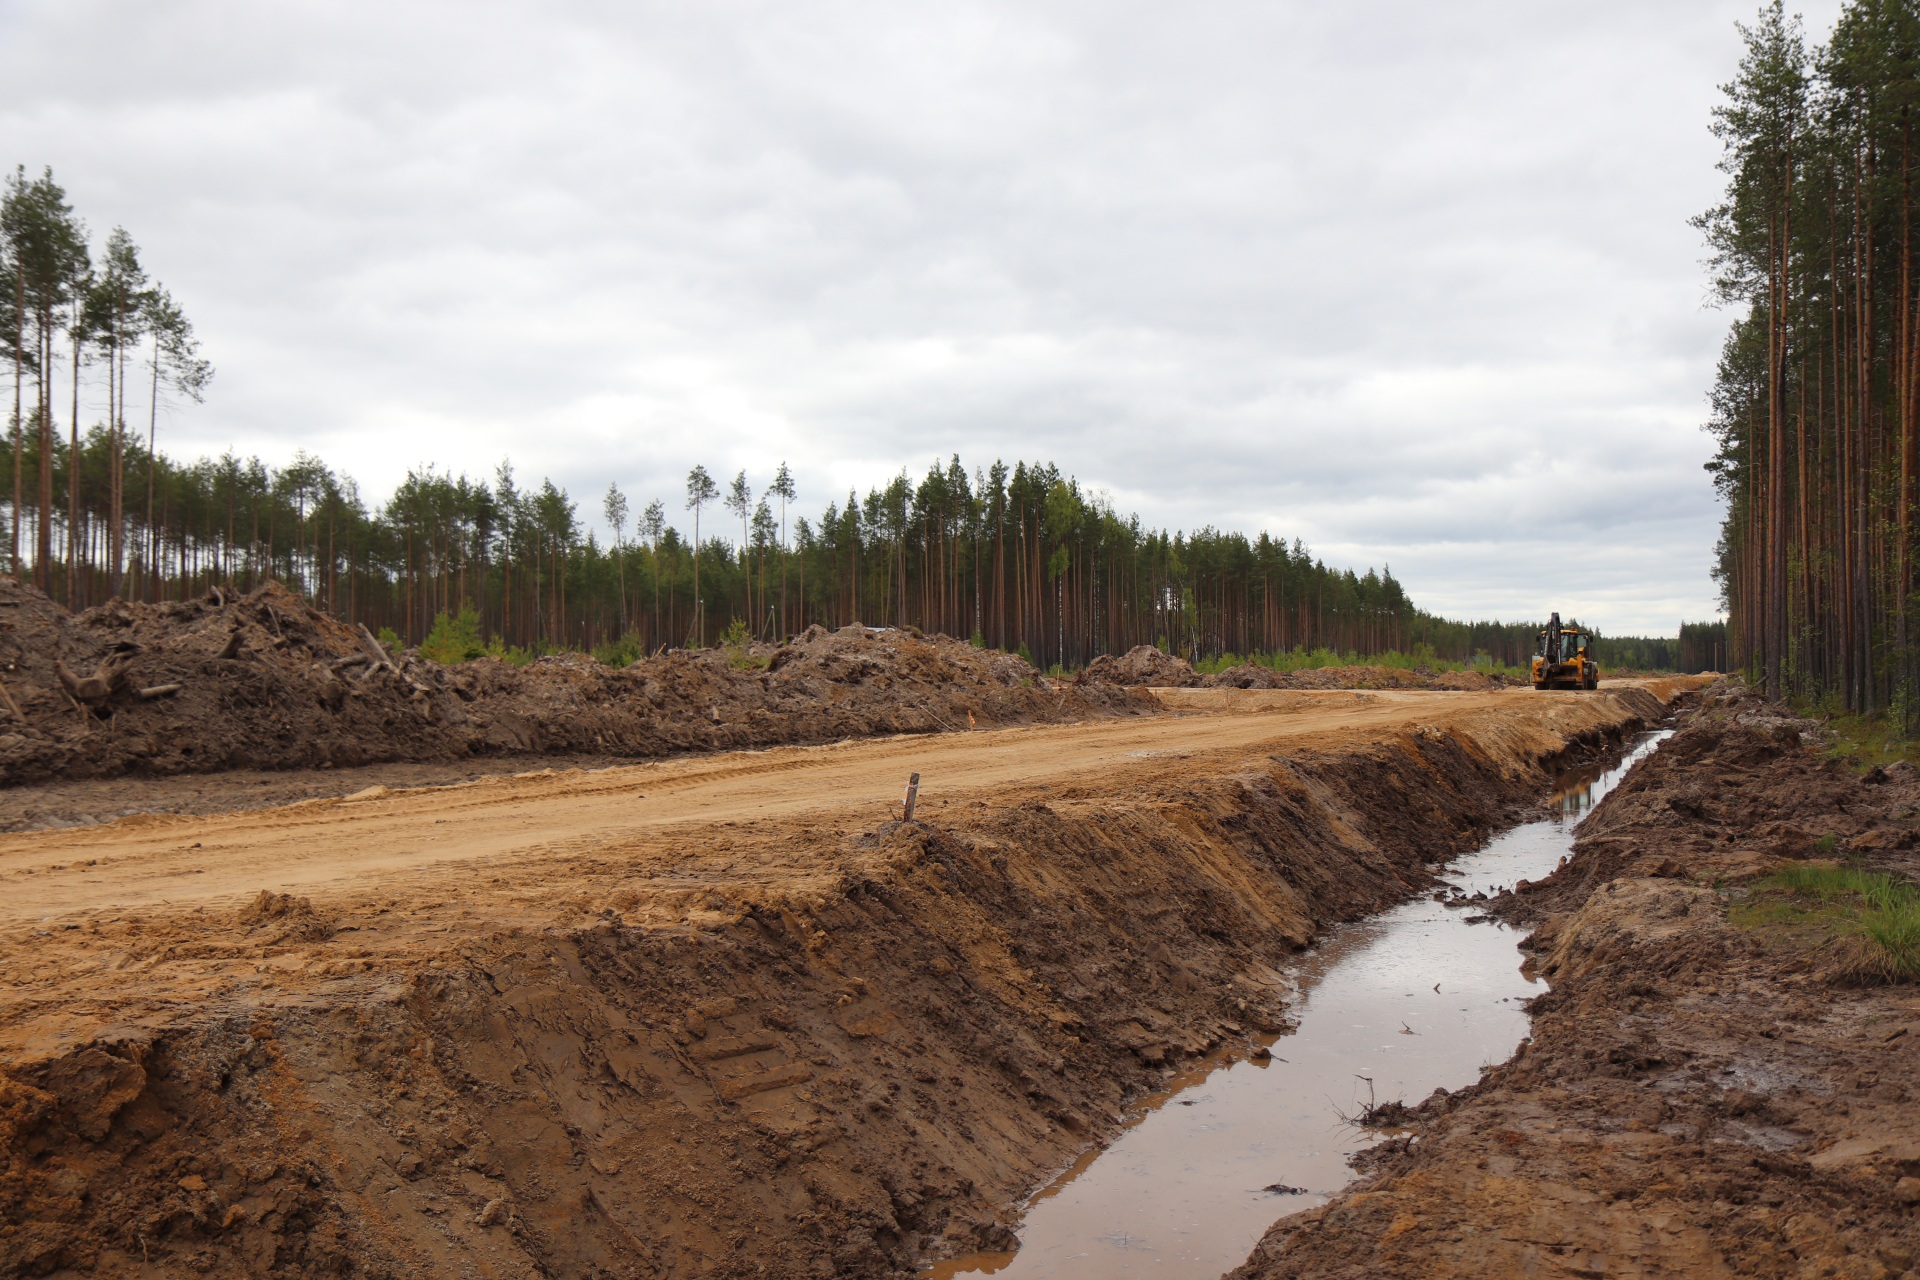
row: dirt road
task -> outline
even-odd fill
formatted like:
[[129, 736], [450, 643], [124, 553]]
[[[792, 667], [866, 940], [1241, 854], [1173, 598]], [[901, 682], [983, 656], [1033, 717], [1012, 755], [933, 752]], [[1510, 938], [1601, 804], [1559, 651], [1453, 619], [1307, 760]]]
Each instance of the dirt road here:
[[[1004, 1241], [1003, 1207], [1120, 1121], [1120, 1107], [1180, 1059], [1284, 1025], [1286, 993], [1271, 969], [1329, 923], [1379, 908], [1431, 883], [1427, 867], [1474, 843], [1540, 795], [1550, 761], [1615, 740], [1689, 682], [1650, 682], [1589, 694], [1189, 690], [1159, 716], [773, 749], [585, 772], [544, 772], [223, 815], [132, 817], [102, 826], [0, 836], [0, 1277], [77, 1266], [138, 1275], [142, 1256], [212, 1274], [389, 1274], [890, 1275], [930, 1256]], [[922, 774], [919, 822], [895, 821], [907, 773]]]
[[1026, 790], [1051, 789], [1062, 799], [1084, 792], [1117, 793], [1181, 772], [1206, 773], [1220, 760], [1258, 748], [1322, 747], [1414, 728], [1424, 722], [1517, 713], [1545, 728], [1584, 724], [1578, 697], [1515, 691], [1481, 695], [1419, 692], [1283, 692], [1179, 689], [1162, 695], [1185, 714], [1124, 721], [848, 742], [829, 746], [784, 748], [583, 772], [547, 770], [453, 786], [391, 791], [376, 786], [354, 796], [231, 815], [134, 817], [101, 827], [0, 836], [0, 925], [53, 924], [90, 913], [164, 903], [175, 908], [258, 891], [366, 893], [374, 882], [471, 879], [493, 862], [617, 852], [623, 857], [672, 856], [682, 845], [712, 841], [699, 827], [773, 821], [803, 823], [811, 834], [854, 835], [896, 817], [908, 773], [920, 772], [924, 816], [956, 804], [1014, 805]]

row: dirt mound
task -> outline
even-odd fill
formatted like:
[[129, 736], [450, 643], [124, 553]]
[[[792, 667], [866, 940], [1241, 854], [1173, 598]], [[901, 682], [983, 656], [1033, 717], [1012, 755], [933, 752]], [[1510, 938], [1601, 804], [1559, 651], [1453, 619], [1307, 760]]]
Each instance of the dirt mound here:
[[544, 658], [524, 668], [487, 658], [450, 667], [385, 651], [366, 632], [315, 610], [275, 583], [239, 599], [213, 592], [192, 601], [143, 606], [117, 600], [74, 617], [37, 591], [3, 580], [0, 594], [0, 784], [40, 779], [347, 766], [393, 761], [445, 761], [502, 753], [595, 753], [623, 757], [836, 740], [855, 736], [1072, 720], [1152, 709], [1151, 699], [1109, 685], [1048, 682], [1024, 659], [909, 630], [814, 627], [787, 645], [732, 656], [721, 650], [675, 651], [618, 671], [576, 654]]
[[1103, 656], [1094, 660], [1078, 678], [1082, 685], [1326, 690], [1429, 689], [1479, 692], [1506, 687], [1510, 683], [1504, 675], [1474, 671], [1433, 673], [1425, 667], [1409, 669], [1376, 665], [1357, 665], [1303, 669], [1284, 673], [1256, 663], [1243, 663], [1206, 675], [1197, 674], [1187, 662], [1144, 644], [1119, 657]]
[[1513, 1059], [1419, 1117], [1414, 1134], [1375, 1148], [1362, 1183], [1325, 1206], [1277, 1223], [1234, 1280], [1582, 1275], [1704, 1276], [1909, 1275], [1920, 1252], [1919, 1058], [1908, 1045], [1920, 1022], [1913, 986], [1866, 985], [1844, 962], [1848, 938], [1764, 887], [1764, 874], [1826, 853], [1912, 881], [1920, 778], [1906, 768], [1857, 775], [1802, 748], [1805, 721], [1726, 682], [1709, 691], [1690, 724], [1641, 765], [1587, 818], [1568, 864], [1539, 885], [1495, 902], [1494, 913], [1529, 915], [1541, 925], [1526, 945], [1552, 989], [1531, 1004], [1531, 1038]]
[[1279, 687], [1298, 689], [1422, 689], [1430, 687], [1431, 675], [1401, 668], [1372, 665], [1356, 665], [1306, 669], [1285, 674]]
[[1269, 668], [1254, 664], [1240, 664], [1203, 677], [1200, 685], [1209, 688], [1272, 689], [1289, 687], [1285, 682], [1286, 678]]
[[1737, 725], [1775, 738], [1785, 745], [1824, 743], [1832, 738], [1831, 732], [1819, 721], [1798, 716], [1789, 707], [1768, 700], [1735, 677], [1719, 677], [1691, 699], [1688, 711], [1689, 722], [1698, 725]]
[[1440, 673], [1432, 678], [1428, 687], [1443, 690], [1478, 692], [1507, 687], [1511, 683], [1503, 674], [1469, 670]]
[[258, 896], [236, 916], [236, 923], [250, 931], [262, 929], [270, 930], [270, 942], [299, 941], [319, 942], [329, 940], [336, 932], [335, 921], [315, 911], [309, 898], [262, 890]]
[[1424, 668], [1412, 669], [1371, 665], [1313, 668], [1283, 673], [1262, 666], [1249, 664], [1236, 666], [1202, 678], [1203, 686], [1260, 689], [1368, 690], [1385, 689], [1420, 689], [1481, 692], [1506, 687], [1509, 683], [1503, 675], [1472, 671], [1433, 673]]
[[1104, 685], [1130, 687], [1199, 687], [1203, 680], [1185, 660], [1170, 655], [1153, 646], [1139, 645], [1120, 656], [1105, 655], [1095, 658], [1081, 674], [1078, 682], [1084, 686]]

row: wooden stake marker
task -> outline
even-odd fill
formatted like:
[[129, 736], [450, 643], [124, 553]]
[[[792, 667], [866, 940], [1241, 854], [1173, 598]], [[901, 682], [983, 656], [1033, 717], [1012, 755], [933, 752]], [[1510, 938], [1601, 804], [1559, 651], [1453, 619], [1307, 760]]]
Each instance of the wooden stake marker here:
[[916, 804], [920, 775], [916, 772], [911, 775], [905, 791], [903, 809], [903, 822], [912, 822]]

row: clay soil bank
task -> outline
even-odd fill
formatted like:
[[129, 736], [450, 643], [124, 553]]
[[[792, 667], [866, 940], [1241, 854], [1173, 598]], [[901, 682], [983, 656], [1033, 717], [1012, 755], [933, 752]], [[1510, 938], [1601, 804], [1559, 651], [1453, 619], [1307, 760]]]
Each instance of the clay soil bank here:
[[[1326, 928], [1430, 887], [1432, 868], [1536, 804], [1553, 765], [1601, 752], [1690, 684], [1668, 680], [1581, 694], [1241, 691], [1204, 710], [707, 756], [596, 771], [555, 771], [329, 799], [239, 814], [148, 816], [0, 840], [0, 1275], [894, 1276], [942, 1254], [1007, 1244], [1010, 1206], [1120, 1124], [1125, 1105], [1187, 1059], [1282, 1030], [1288, 1017], [1274, 968]], [[907, 772], [924, 777], [918, 821], [895, 820]]]
[[1776, 886], [1780, 869], [1846, 863], [1913, 882], [1920, 779], [1909, 765], [1859, 776], [1815, 754], [1816, 726], [1740, 690], [1720, 686], [1682, 715], [1684, 726], [1584, 821], [1570, 862], [1549, 879], [1495, 902], [1495, 913], [1538, 925], [1527, 946], [1552, 991], [1533, 1002], [1531, 1042], [1473, 1087], [1418, 1103], [1403, 1134], [1377, 1149], [1367, 1179], [1329, 1204], [1278, 1223], [1232, 1280], [1341, 1277], [1911, 1277], [1920, 1255], [1920, 1049], [1920, 991], [1873, 980], [1858, 941]]

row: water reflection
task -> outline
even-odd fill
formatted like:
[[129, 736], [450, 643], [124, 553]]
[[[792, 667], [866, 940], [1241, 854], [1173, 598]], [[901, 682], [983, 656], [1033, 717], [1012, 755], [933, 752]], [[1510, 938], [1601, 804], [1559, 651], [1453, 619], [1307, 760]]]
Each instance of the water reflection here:
[[[933, 1278], [996, 1275], [1008, 1280], [1199, 1280], [1211, 1280], [1240, 1263], [1272, 1220], [1322, 1201], [1351, 1178], [1348, 1155], [1378, 1138], [1343, 1121], [1371, 1098], [1417, 1102], [1437, 1087], [1457, 1088], [1475, 1080], [1481, 1068], [1509, 1057], [1527, 1030], [1523, 1001], [1540, 988], [1520, 973], [1515, 933], [1473, 910], [1422, 899], [1335, 932], [1291, 970], [1299, 1029], [1271, 1043], [1271, 1062], [1249, 1060], [1243, 1051], [1194, 1065], [1136, 1108], [1125, 1131], [1104, 1150], [1086, 1154], [1029, 1203], [1017, 1253], [975, 1254], [934, 1267]], [[1563, 774], [1551, 793], [1552, 817], [1511, 830], [1449, 867], [1445, 878], [1467, 896], [1547, 875], [1570, 848], [1572, 826], [1668, 734], [1644, 734], [1618, 764]]]

